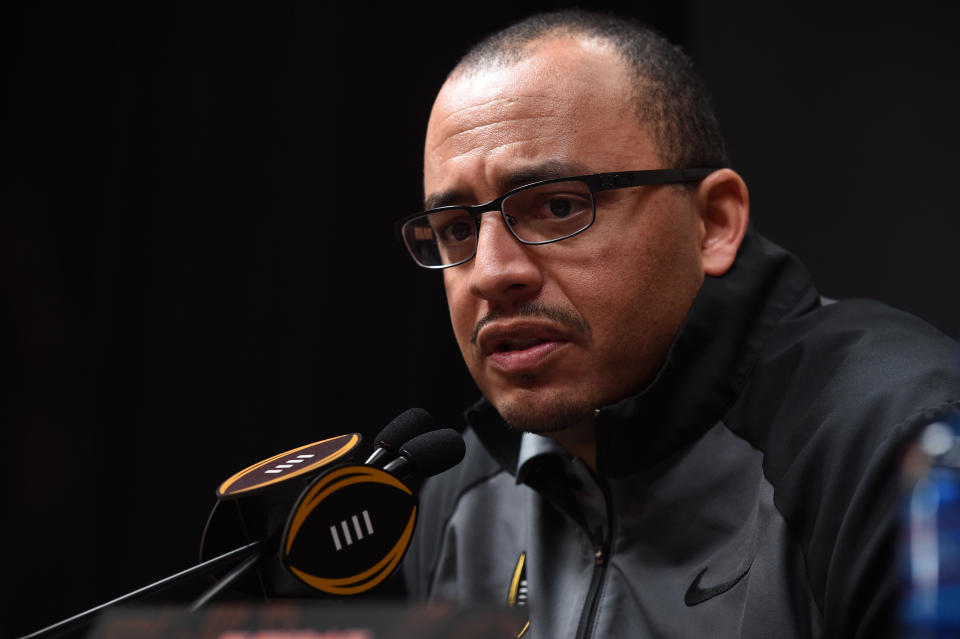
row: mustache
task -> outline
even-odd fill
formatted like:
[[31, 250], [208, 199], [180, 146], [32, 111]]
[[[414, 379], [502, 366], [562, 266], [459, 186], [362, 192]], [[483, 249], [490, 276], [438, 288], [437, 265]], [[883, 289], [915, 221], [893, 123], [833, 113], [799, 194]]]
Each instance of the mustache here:
[[[587, 335], [590, 333], [590, 328], [584, 319], [577, 313], [561, 307], [548, 306], [540, 302], [529, 302], [517, 306], [514, 312], [508, 316], [514, 318], [536, 318], [552, 320], [570, 331]], [[479, 333], [485, 326], [496, 320], [507, 317], [507, 314], [495, 309], [489, 312], [477, 322], [471, 336], [471, 344], [476, 345]]]

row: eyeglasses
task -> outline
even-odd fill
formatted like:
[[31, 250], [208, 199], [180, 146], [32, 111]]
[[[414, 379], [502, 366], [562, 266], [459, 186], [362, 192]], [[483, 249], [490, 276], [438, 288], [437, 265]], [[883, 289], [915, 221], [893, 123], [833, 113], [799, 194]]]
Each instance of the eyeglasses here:
[[506, 227], [519, 242], [526, 245], [546, 244], [566, 239], [583, 232], [593, 224], [596, 216], [595, 192], [640, 186], [698, 182], [717, 169], [713, 168], [688, 168], [684, 169], [662, 169], [607, 173], [551, 179], [528, 184], [512, 190], [485, 204], [462, 206], [445, 206], [407, 216], [394, 224], [395, 231], [405, 244], [412, 257], [420, 266], [431, 269], [444, 269], [467, 262], [476, 255], [482, 213], [499, 209]]

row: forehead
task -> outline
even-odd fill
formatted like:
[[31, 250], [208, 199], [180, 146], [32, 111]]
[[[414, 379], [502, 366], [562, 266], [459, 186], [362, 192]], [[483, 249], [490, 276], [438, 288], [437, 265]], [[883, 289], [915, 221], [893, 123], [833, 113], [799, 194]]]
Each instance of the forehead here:
[[424, 168], [425, 192], [429, 198], [436, 190], [496, 189], [505, 174], [517, 174], [527, 167], [547, 164], [588, 167], [589, 173], [657, 167], [652, 140], [638, 120], [630, 76], [620, 57], [603, 43], [564, 39], [541, 42], [525, 59], [508, 66], [492, 66], [456, 74], [449, 79], [439, 93], [430, 118], [425, 145]]

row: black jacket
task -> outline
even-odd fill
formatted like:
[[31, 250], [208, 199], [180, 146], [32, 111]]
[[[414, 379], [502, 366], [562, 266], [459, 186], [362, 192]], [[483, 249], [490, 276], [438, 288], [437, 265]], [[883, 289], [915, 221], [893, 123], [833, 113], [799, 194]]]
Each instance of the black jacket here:
[[408, 588], [417, 597], [451, 599], [464, 604], [513, 601], [528, 604], [531, 637], [878, 637], [893, 633], [898, 568], [894, 560], [900, 492], [897, 454], [922, 426], [960, 408], [957, 345], [920, 320], [871, 301], [853, 300], [824, 304], [802, 265], [792, 256], [750, 230], [733, 267], [724, 277], [706, 279], [657, 377], [642, 393], [598, 410], [598, 478], [548, 440], [511, 431], [485, 400], [468, 411], [468, 457], [456, 468], [429, 481], [422, 492], [420, 523], [403, 568]]

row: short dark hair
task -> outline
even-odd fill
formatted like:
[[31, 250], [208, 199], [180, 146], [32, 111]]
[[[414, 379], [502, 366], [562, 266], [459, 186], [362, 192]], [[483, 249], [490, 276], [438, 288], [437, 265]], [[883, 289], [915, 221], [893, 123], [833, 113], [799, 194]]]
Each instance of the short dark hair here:
[[531, 42], [556, 37], [582, 37], [599, 39], [609, 44], [621, 56], [633, 78], [633, 91], [640, 121], [650, 128], [662, 160], [672, 167], [726, 167], [729, 163], [725, 143], [712, 107], [710, 95], [688, 56], [658, 33], [638, 21], [607, 14], [576, 9], [536, 14], [487, 37], [467, 52], [450, 74], [468, 73], [492, 66], [508, 66], [529, 57]]

